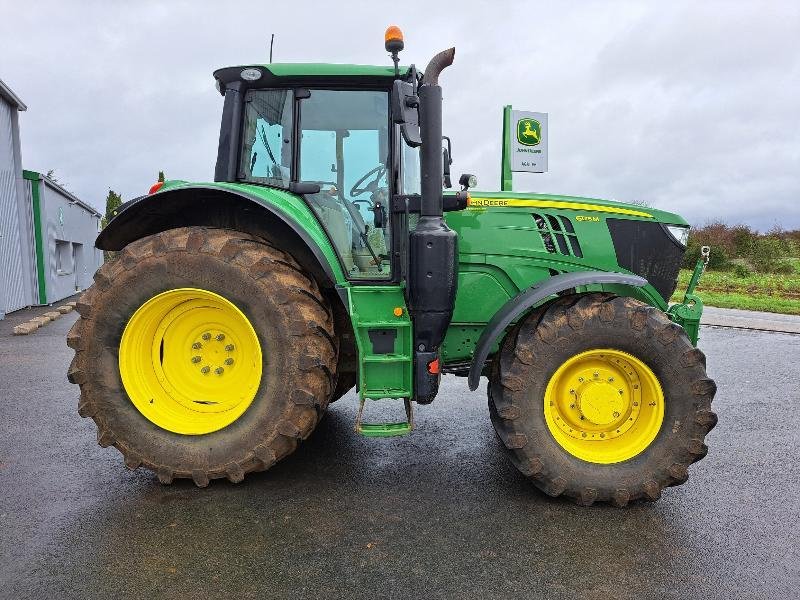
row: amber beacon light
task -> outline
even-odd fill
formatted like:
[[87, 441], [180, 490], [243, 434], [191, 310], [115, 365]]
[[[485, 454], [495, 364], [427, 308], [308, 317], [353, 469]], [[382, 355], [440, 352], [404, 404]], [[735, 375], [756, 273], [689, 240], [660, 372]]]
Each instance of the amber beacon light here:
[[403, 34], [399, 27], [392, 25], [387, 28], [385, 34], [385, 48], [388, 52], [395, 53], [401, 51], [404, 47]]

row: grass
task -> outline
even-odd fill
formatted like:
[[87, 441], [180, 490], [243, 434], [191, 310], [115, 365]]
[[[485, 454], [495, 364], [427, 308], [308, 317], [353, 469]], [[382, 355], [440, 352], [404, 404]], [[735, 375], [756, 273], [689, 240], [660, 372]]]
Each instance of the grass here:
[[[697, 292], [705, 304], [710, 306], [800, 315], [800, 259], [789, 259], [796, 271], [792, 274], [754, 274], [743, 277], [736, 276], [733, 271], [708, 271], [703, 275], [697, 288]], [[680, 301], [691, 276], [691, 270], [681, 270], [677, 292], [672, 298], [673, 302]]]

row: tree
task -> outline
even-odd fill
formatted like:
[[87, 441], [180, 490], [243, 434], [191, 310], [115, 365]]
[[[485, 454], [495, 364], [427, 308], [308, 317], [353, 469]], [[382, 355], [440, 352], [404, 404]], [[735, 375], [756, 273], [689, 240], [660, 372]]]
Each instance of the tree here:
[[117, 209], [122, 205], [122, 196], [110, 189], [109, 189], [106, 201], [106, 211], [102, 221], [102, 226], [105, 227], [106, 225], [116, 214]]
[[158, 178], [158, 182], [164, 182], [165, 180], [165, 176], [164, 171], [159, 171]]

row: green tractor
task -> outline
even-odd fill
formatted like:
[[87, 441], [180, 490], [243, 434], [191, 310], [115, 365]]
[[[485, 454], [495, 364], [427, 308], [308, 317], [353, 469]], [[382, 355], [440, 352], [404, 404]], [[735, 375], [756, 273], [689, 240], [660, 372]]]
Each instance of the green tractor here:
[[[434, 401], [443, 373], [466, 378], [473, 391], [486, 376], [490, 418], [514, 465], [547, 495], [567, 497], [582, 505], [656, 500], [665, 487], [686, 482], [688, 467], [708, 452], [703, 440], [718, 419], [710, 408], [716, 385], [706, 376], [705, 357], [696, 346], [702, 303], [692, 292], [704, 265], [699, 262], [683, 303], [669, 305], [686, 245], [688, 225], [680, 216], [650, 208], [592, 199], [524, 193], [475, 191], [473, 176], [461, 175], [459, 191], [449, 192], [451, 151], [443, 141], [440, 73], [453, 62], [454, 48], [437, 54], [420, 76], [415, 66], [399, 66], [402, 34], [390, 27], [385, 43], [395, 65], [273, 64], [226, 67], [213, 73], [224, 102], [214, 183], [164, 182], [124, 205], [97, 238], [97, 247], [114, 253], [76, 305], [80, 316], [66, 340], [75, 353], [67, 378], [80, 386], [79, 415], [95, 420], [100, 446], [116, 446], [128, 467], [154, 470], [162, 484], [189, 477], [200, 487], [219, 477], [238, 483], [247, 473], [269, 469], [311, 434], [329, 404], [355, 387], [361, 403], [355, 427], [363, 436], [407, 435], [413, 428], [413, 407]], [[362, 421], [365, 401], [403, 400], [407, 419], [397, 424]]]

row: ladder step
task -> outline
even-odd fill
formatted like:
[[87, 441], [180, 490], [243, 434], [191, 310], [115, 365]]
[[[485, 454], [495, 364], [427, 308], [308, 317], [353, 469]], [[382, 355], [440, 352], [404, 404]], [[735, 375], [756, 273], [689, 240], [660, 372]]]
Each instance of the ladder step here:
[[407, 420], [403, 422], [373, 423], [362, 423], [362, 417], [365, 404], [365, 399], [361, 399], [355, 425], [355, 431], [360, 434], [366, 437], [389, 437], [407, 435], [414, 429], [413, 409], [410, 398], [403, 398]]
[[410, 423], [406, 422], [397, 422], [395, 423], [361, 423], [358, 428], [358, 433], [366, 437], [387, 437], [407, 435], [412, 431], [412, 427]]
[[397, 354], [387, 354], [377, 355], [373, 354], [371, 355], [366, 355], [362, 358], [364, 362], [411, 362], [411, 357], [407, 355]]

